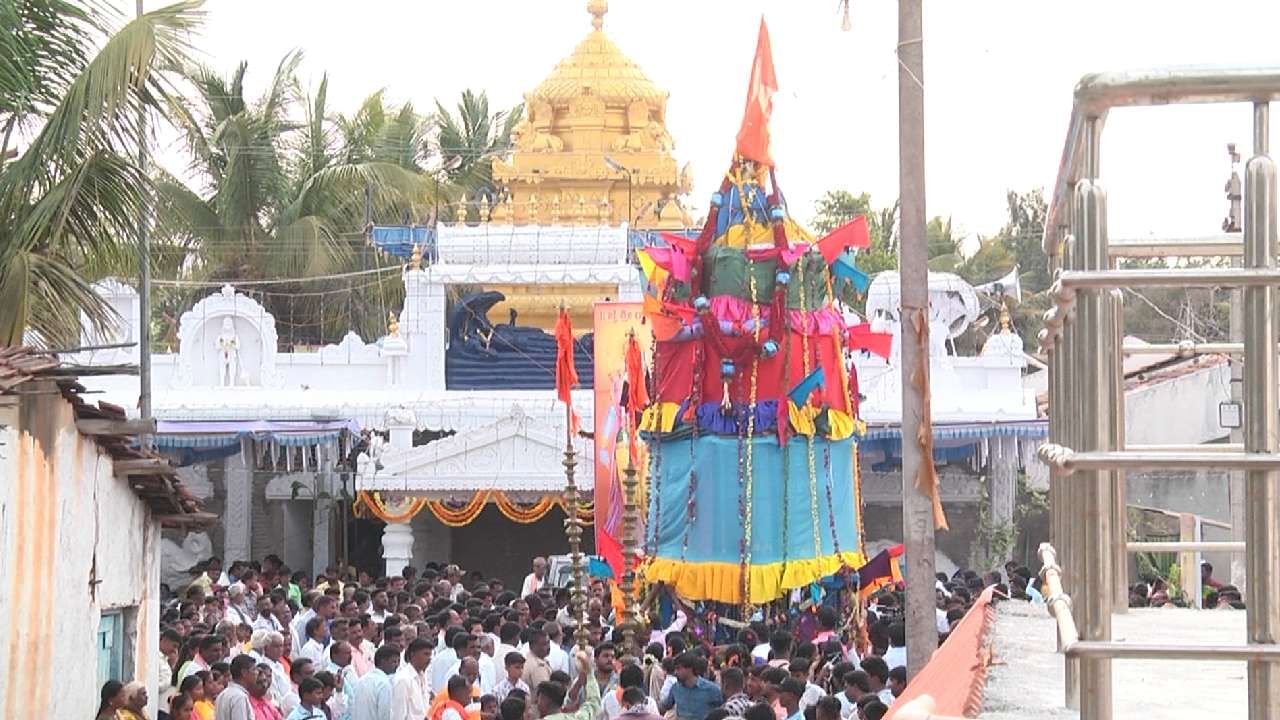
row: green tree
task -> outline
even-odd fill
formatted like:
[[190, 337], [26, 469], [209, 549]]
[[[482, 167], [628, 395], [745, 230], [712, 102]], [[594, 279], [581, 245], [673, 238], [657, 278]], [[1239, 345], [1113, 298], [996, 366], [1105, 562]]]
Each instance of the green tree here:
[[982, 241], [984, 248], [989, 242], [1000, 249], [1001, 257], [999, 263], [988, 258], [989, 273], [978, 282], [985, 282], [1002, 276], [1016, 264], [1022, 288], [1022, 300], [1011, 309], [1011, 319], [1026, 348], [1031, 352], [1037, 347], [1039, 331], [1043, 328], [1043, 314], [1049, 307], [1048, 288], [1051, 282], [1047, 257], [1042, 244], [1047, 208], [1041, 189], [1021, 193], [1011, 190], [1007, 192], [1008, 220], [995, 237]]
[[829, 190], [817, 201], [812, 226], [819, 235], [823, 235], [861, 215], [867, 216], [871, 248], [859, 252], [857, 263], [860, 269], [869, 274], [897, 268], [897, 242], [896, 227], [899, 204], [896, 199], [892, 206], [877, 210], [872, 207], [870, 195], [866, 192], [856, 196], [845, 190]]
[[[206, 67], [192, 67], [187, 73], [198, 91], [193, 103], [178, 113], [191, 158], [190, 172], [200, 179], [200, 191], [168, 176], [158, 182], [161, 237], [187, 251], [198, 261], [199, 274], [221, 280], [265, 279], [315, 276], [352, 271], [386, 259], [370, 258], [363, 246], [366, 214], [396, 220], [426, 198], [430, 185], [416, 163], [422, 149], [416, 145], [410, 150], [388, 141], [388, 137], [402, 138], [403, 127], [387, 123], [379, 92], [364, 103], [353, 119], [334, 118], [327, 108], [328, 80], [323, 78], [313, 96], [305, 98], [296, 79], [301, 53], [293, 52], [280, 62], [265, 93], [254, 103], [245, 98], [244, 85], [247, 64], [242, 62], [226, 79]], [[270, 295], [263, 302], [279, 321], [305, 329], [300, 340], [314, 343], [356, 327], [366, 333], [382, 328], [386, 318], [357, 313], [350, 292], [345, 302], [330, 298], [327, 309], [319, 295], [306, 300]], [[408, 114], [420, 134], [422, 124]], [[331, 284], [317, 286], [321, 291], [333, 289]], [[301, 105], [303, 120], [295, 119]]]
[[952, 222], [950, 217], [944, 219], [935, 215], [926, 225], [926, 238], [929, 270], [955, 273], [964, 259], [962, 252], [962, 244], [963, 238], [958, 238], [954, 235]]
[[164, 70], [185, 62], [189, 49], [186, 39], [202, 18], [198, 2], [179, 3], [144, 14], [117, 29], [101, 5], [55, 0], [0, 3], [0, 219], [0, 344], [21, 344], [28, 329], [34, 341], [60, 345], [78, 341], [81, 312], [98, 328], [114, 318], [111, 310], [92, 290], [89, 277], [98, 269], [134, 259], [135, 234], [152, 186], [135, 159], [146, 138], [139, 116], [163, 112], [176, 94]]
[[[438, 152], [448, 168], [448, 178], [459, 190], [463, 199], [467, 204], [467, 220], [478, 220], [478, 204], [483, 197], [491, 207], [497, 200], [497, 190], [492, 177], [492, 160], [506, 154], [511, 148], [513, 130], [523, 117], [524, 109], [522, 103], [509, 111], [490, 112], [489, 101], [485, 92], [474, 92], [469, 89], [464, 91], [457, 107], [457, 115], [452, 114], [437, 100], [436, 124]], [[442, 217], [453, 219], [455, 213], [442, 211]]]

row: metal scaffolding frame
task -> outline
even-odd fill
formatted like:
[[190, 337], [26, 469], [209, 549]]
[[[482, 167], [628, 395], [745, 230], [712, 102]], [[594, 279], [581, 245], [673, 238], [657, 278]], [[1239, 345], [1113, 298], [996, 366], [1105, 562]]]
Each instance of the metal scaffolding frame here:
[[[1056, 277], [1040, 343], [1049, 360], [1050, 438], [1039, 454], [1050, 465], [1051, 543], [1041, 547], [1049, 607], [1058, 622], [1060, 648], [1066, 655], [1066, 703], [1081, 710], [1081, 720], [1109, 720], [1112, 716], [1112, 660], [1140, 659], [1247, 660], [1249, 720], [1280, 717], [1280, 567], [1280, 530], [1277, 482], [1280, 478], [1280, 410], [1276, 315], [1272, 311], [1280, 275], [1276, 262], [1277, 226], [1276, 168], [1269, 155], [1269, 103], [1280, 98], [1280, 68], [1188, 69], [1088, 75], [1078, 84], [1065, 148], [1046, 223], [1043, 244]], [[1247, 644], [1237, 646], [1145, 645], [1111, 641], [1111, 615], [1125, 610], [1126, 533], [1124, 470], [1160, 468], [1226, 468], [1245, 471], [1245, 542], [1228, 548], [1245, 553]], [[1194, 240], [1127, 241], [1115, 248], [1108, 241], [1105, 189], [1099, 184], [1101, 135], [1108, 110], [1118, 107], [1179, 103], [1251, 103], [1253, 110], [1253, 154], [1245, 168], [1245, 218], [1238, 246], [1233, 235]], [[1125, 447], [1122, 358], [1157, 348], [1124, 348], [1120, 287], [1242, 287], [1244, 319], [1243, 344], [1178, 344], [1158, 347], [1185, 356], [1209, 351], [1243, 355], [1244, 443], [1226, 448], [1199, 449], [1177, 446]], [[1115, 259], [1126, 256], [1241, 256], [1243, 268], [1222, 269], [1116, 270]], [[1179, 543], [1183, 550], [1208, 549], [1206, 543]], [[1055, 545], [1067, 567], [1060, 570]]]

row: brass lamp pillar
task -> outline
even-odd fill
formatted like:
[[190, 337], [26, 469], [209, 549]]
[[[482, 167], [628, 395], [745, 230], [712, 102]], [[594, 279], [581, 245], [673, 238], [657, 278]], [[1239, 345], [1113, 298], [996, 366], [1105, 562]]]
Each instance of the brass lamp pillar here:
[[624, 502], [622, 519], [623, 539], [624, 570], [620, 585], [624, 600], [623, 634], [624, 640], [624, 656], [634, 658], [640, 657], [640, 649], [636, 643], [636, 634], [638, 630], [638, 618], [636, 604], [634, 600], [638, 546], [636, 534], [639, 521], [636, 494], [638, 484], [637, 471], [629, 459], [623, 475]]
[[[576, 452], [570, 435], [566, 440], [563, 463], [566, 477], [565, 506], [567, 516], [565, 523], [570, 552], [572, 574], [574, 586], [571, 595], [571, 608], [575, 623], [574, 637], [579, 649], [587, 648], [588, 633], [585, 627], [585, 596], [583, 559], [581, 550], [582, 523], [579, 517], [579, 493], [575, 482]], [[572, 427], [571, 408], [567, 413], [567, 427]]]

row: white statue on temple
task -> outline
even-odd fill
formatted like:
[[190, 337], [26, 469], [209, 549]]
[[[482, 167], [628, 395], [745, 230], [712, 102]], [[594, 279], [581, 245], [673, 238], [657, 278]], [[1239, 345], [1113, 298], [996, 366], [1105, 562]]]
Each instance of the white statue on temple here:
[[221, 332], [216, 340], [219, 356], [219, 385], [225, 387], [234, 386], [240, 373], [239, 340], [235, 331], [234, 322], [231, 317], [224, 317]]

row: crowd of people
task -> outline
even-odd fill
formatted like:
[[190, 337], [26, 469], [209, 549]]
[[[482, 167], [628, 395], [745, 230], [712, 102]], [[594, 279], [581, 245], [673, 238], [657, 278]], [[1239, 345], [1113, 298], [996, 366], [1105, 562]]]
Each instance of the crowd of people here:
[[[717, 645], [689, 619], [693, 609], [674, 602], [644, 618], [635, 638], [638, 658], [629, 654], [607, 586], [592, 582], [582, 617], [585, 643], [578, 645], [569, 589], [549, 586], [544, 558], [537, 558], [517, 594], [501, 580], [435, 564], [383, 578], [332, 568], [314, 578], [288, 569], [271, 555], [260, 562], [233, 562], [225, 569], [216, 557], [194, 568], [190, 584], [165, 601], [160, 632], [160, 716], [180, 720], [626, 720], [879, 720], [907, 685], [902, 589], [891, 585], [872, 596], [863, 622], [855, 624], [833, 604], [815, 604], [786, 619], [733, 624], [728, 641]], [[936, 586], [939, 639], [944, 640], [986, 586], [997, 585], [997, 594], [1036, 601], [1039, 582], [1025, 569], [1012, 564], [1001, 573], [940, 575]], [[111, 681], [103, 687], [98, 720], [141, 720], [149, 701], [144, 686]]]
[[[1177, 591], [1171, 591], [1168, 580], [1158, 575], [1149, 575], [1142, 578], [1141, 582], [1133, 584], [1129, 589], [1129, 606], [1133, 608], [1147, 607], [1156, 608], [1172, 608], [1187, 607], [1191, 603]], [[1245, 610], [1243, 595], [1237, 586], [1221, 582], [1214, 575], [1214, 569], [1211, 563], [1204, 561], [1201, 565], [1200, 585], [1201, 591], [1201, 607], [1206, 609], [1227, 610]]]

